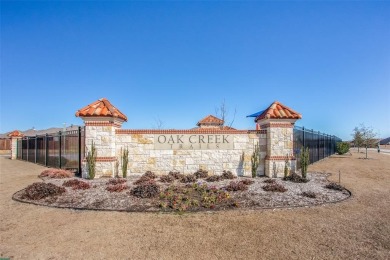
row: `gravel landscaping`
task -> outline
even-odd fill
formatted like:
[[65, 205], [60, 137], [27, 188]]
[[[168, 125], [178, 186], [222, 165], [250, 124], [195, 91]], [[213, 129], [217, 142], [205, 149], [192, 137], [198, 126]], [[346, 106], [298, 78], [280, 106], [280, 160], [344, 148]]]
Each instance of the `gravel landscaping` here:
[[[308, 171], [320, 173], [333, 182], [338, 182], [338, 173], [341, 172], [341, 184], [352, 192], [352, 196], [344, 201], [335, 203], [326, 203], [321, 206], [272, 209], [253, 209], [242, 205], [231, 210], [205, 211], [184, 214], [104, 211], [63, 209], [18, 202], [11, 199], [14, 193], [38, 181], [37, 176], [47, 168], [26, 162], [0, 157], [0, 258], [23, 259], [205, 259], [373, 259], [390, 259], [390, 162], [390, 155], [369, 151], [369, 160], [364, 160], [365, 154], [352, 151], [352, 155], [340, 156], [333, 156], [309, 166]], [[266, 178], [259, 178], [263, 183]]]
[[[14, 194], [13, 199], [20, 201], [49, 206], [80, 209], [153, 212], [162, 211], [187, 211], [220, 210], [243, 208], [257, 209], [262, 208], [277, 208], [286, 207], [309, 206], [340, 201], [349, 197], [350, 193], [346, 190], [339, 190], [329, 189], [324, 186], [330, 183], [327, 178], [330, 174], [314, 173], [308, 173], [308, 183], [296, 183], [280, 179], [272, 179], [266, 177], [252, 178], [242, 177], [211, 182], [207, 182], [205, 178], [199, 178], [195, 182], [183, 183], [177, 180], [171, 183], [161, 182], [157, 177], [155, 182], [159, 188], [159, 195], [151, 198], [139, 198], [130, 193], [136, 186], [136, 181], [142, 176], [133, 176], [126, 179], [102, 179], [88, 180], [77, 178], [69, 178], [55, 179], [46, 177], [42, 178], [44, 183], [51, 183], [67, 191], [60, 194], [39, 198], [35, 200], [25, 196], [25, 189]], [[228, 191], [227, 185], [249, 180], [254, 183], [243, 185], [246, 190], [242, 191]], [[263, 189], [270, 180], [274, 180], [276, 185], [284, 187], [285, 192], [267, 191]], [[194, 190], [204, 188], [199, 192], [212, 191], [219, 192], [224, 198], [218, 200], [210, 195], [198, 195]], [[181, 196], [175, 199], [176, 206], [169, 202], [163, 194], [167, 189], [171, 189], [172, 196]], [[108, 182], [122, 180], [118, 185], [120, 190], [115, 192], [115, 187], [109, 191], [108, 189], [114, 187]], [[65, 185], [72, 182], [80, 183], [87, 187], [76, 189], [69, 185]], [[181, 193], [177, 195], [173, 189], [180, 189]], [[205, 201], [210, 198], [216, 202]]]

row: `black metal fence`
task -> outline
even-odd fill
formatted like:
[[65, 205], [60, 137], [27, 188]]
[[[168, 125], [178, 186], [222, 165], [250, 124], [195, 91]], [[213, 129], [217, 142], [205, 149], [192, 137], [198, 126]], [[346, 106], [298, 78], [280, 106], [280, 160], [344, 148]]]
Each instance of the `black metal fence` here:
[[325, 158], [335, 153], [336, 151], [336, 146], [337, 142], [341, 142], [342, 140], [334, 135], [330, 135], [317, 131], [306, 129], [302, 127], [295, 126], [293, 135], [294, 137], [293, 147], [294, 151], [294, 155], [296, 158], [297, 168], [300, 168], [300, 155], [302, 147], [308, 147], [310, 154], [310, 163], [313, 163]]
[[68, 131], [36, 136], [25, 137], [17, 141], [17, 158], [23, 160], [55, 168], [59, 168], [73, 170], [77, 172], [77, 174], [81, 174], [81, 163], [84, 156], [85, 139], [84, 128], [79, 126], [78, 130]]

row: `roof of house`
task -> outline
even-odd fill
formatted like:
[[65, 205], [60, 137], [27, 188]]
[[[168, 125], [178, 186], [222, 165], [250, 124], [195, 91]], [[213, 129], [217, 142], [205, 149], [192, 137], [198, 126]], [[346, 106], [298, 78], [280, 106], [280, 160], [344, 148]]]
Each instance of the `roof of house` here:
[[255, 122], [262, 119], [300, 119], [302, 118], [301, 114], [284, 105], [277, 101], [275, 101], [266, 109], [260, 113], [256, 113], [250, 116], [256, 115]]
[[198, 126], [203, 125], [223, 125], [224, 121], [223, 120], [216, 117], [212, 115], [209, 115], [199, 121], [197, 124]]
[[98, 100], [77, 111], [75, 115], [78, 117], [112, 117], [121, 119], [125, 121], [127, 121], [127, 117], [118, 109], [111, 104], [110, 101], [105, 98], [102, 98]]
[[[47, 129], [37, 130], [34, 128], [23, 131], [15, 130], [11, 132], [3, 133], [5, 134], [0, 134], [0, 138], [2, 138], [2, 139], [11, 137], [10, 135], [16, 131], [20, 133], [22, 137], [23, 136], [41, 136], [47, 134], [56, 134], [60, 131], [64, 131], [64, 128], [61, 128], [53, 127]], [[71, 131], [78, 130], [78, 127], [80, 126], [75, 125], [71, 125], [66, 127], [65, 131]]]

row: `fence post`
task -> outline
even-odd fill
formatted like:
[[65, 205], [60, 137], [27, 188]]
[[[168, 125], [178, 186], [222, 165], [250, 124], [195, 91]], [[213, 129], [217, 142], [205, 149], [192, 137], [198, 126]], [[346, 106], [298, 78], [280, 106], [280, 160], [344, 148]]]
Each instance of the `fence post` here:
[[35, 158], [34, 163], [37, 163], [37, 134], [35, 137]]
[[81, 128], [79, 125], [78, 130], [78, 173], [81, 177], [82, 175], [82, 167], [81, 163], [82, 158], [81, 151], [81, 143], [82, 145], [81, 138]]
[[48, 164], [48, 135], [46, 132], [45, 137], [45, 166], [49, 165]]
[[317, 142], [317, 148], [318, 146], [317, 151], [318, 161], [319, 161], [321, 157], [320, 156], [320, 131], [318, 131]]
[[26, 159], [28, 162], [29, 158], [29, 137], [27, 137], [27, 151], [26, 156], [27, 154]]
[[61, 160], [62, 154], [61, 152], [62, 148], [61, 150], [62, 146], [62, 141], [61, 139], [62, 135], [61, 131], [58, 132], [59, 138], [59, 168], [61, 168], [62, 164], [62, 158]]

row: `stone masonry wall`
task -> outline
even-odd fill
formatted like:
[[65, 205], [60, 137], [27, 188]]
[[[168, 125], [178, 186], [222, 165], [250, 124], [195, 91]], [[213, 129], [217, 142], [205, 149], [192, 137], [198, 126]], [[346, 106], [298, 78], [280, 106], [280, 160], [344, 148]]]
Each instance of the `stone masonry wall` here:
[[[128, 176], [142, 174], [148, 171], [152, 171], [158, 174], [166, 174], [171, 171], [178, 171], [185, 174], [190, 174], [195, 172], [199, 169], [207, 170], [211, 174], [215, 174], [220, 175], [223, 170], [228, 170], [239, 176], [251, 176], [251, 157], [256, 143], [260, 144], [260, 154], [261, 162], [258, 171], [258, 175], [264, 175], [266, 148], [267, 147], [265, 131], [239, 131], [240, 133], [223, 133], [228, 136], [233, 143], [229, 148], [211, 149], [190, 149], [188, 148], [182, 149], [178, 147], [171, 149], [161, 149], [157, 143], [160, 134], [183, 134], [183, 132], [165, 131], [149, 133], [145, 133], [135, 130], [116, 130], [116, 158], [120, 158], [121, 149], [129, 148], [129, 159]], [[193, 134], [193, 140], [197, 139], [199, 133], [194, 131], [186, 131], [185, 134]], [[213, 134], [218, 134], [218, 132], [213, 132]], [[160, 140], [165, 139], [163, 136]]]

